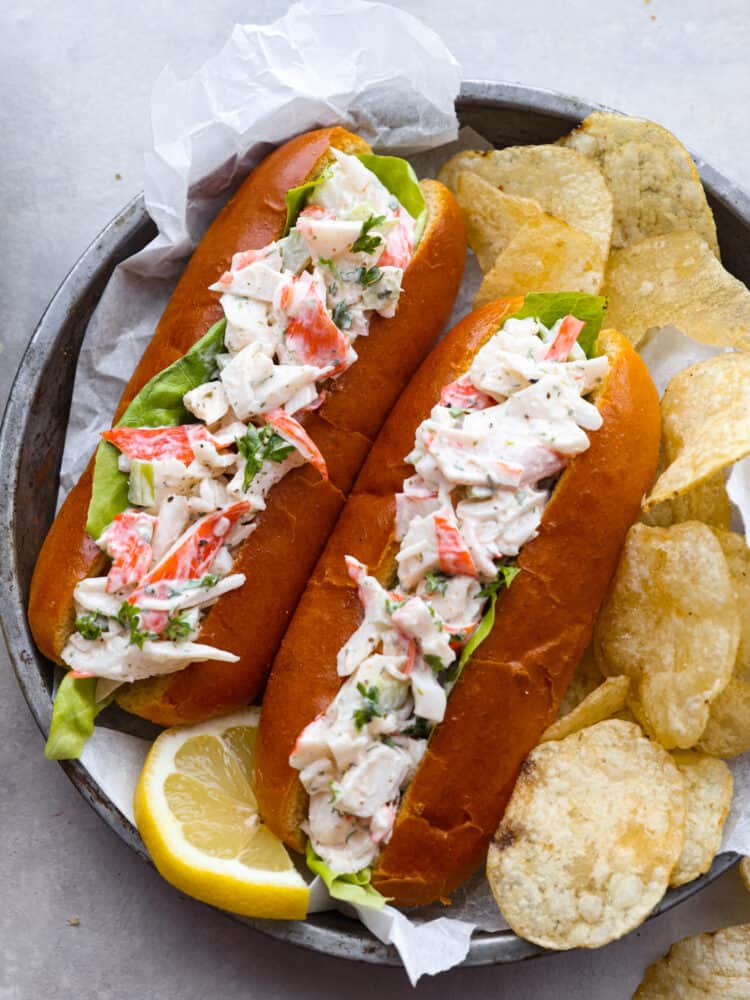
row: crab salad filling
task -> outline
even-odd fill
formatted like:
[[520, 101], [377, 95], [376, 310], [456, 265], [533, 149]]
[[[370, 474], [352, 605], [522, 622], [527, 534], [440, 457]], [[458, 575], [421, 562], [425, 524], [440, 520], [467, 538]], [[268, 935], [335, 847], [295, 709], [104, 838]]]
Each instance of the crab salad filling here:
[[382, 181], [356, 157], [331, 149], [333, 160], [315, 183], [289, 234], [263, 248], [235, 253], [230, 267], [210, 289], [219, 294], [226, 322], [222, 348], [210, 379], [183, 394], [183, 405], [194, 420], [177, 426], [116, 427], [101, 436], [118, 449], [119, 472], [128, 474], [128, 506], [113, 518], [96, 541], [110, 561], [105, 575], [83, 578], [75, 588], [75, 625], [61, 656], [75, 677], [99, 677], [102, 697], [120, 684], [176, 671], [195, 661], [238, 661], [236, 654], [201, 642], [201, 626], [207, 610], [223, 595], [242, 586], [247, 578], [233, 566], [238, 547], [256, 527], [256, 515], [265, 509], [269, 492], [292, 469], [308, 462], [327, 479], [326, 461], [303, 426], [303, 415], [324, 403], [330, 383], [357, 361], [356, 340], [367, 336], [372, 316], [393, 317], [398, 307], [403, 275], [415, 250], [415, 220]]
[[310, 799], [304, 829], [317, 856], [337, 875], [352, 874], [371, 866], [391, 836], [400, 801], [425, 752], [431, 732], [445, 717], [447, 698], [463, 664], [460, 656], [500, 588], [511, 585], [521, 547], [535, 538], [554, 483], [570, 460], [589, 447], [589, 433], [599, 429], [603, 417], [587, 398], [601, 384], [609, 369], [607, 356], [587, 358], [577, 339], [585, 323], [568, 315], [548, 329], [536, 318], [511, 318], [480, 348], [466, 374], [442, 389], [440, 400], [417, 429], [414, 447], [407, 459], [414, 471], [396, 497], [396, 569], [389, 581], [377, 580], [357, 559], [347, 556], [348, 573], [356, 585], [363, 612], [362, 622], [337, 655], [337, 670], [343, 682], [331, 705], [300, 733], [290, 758]]

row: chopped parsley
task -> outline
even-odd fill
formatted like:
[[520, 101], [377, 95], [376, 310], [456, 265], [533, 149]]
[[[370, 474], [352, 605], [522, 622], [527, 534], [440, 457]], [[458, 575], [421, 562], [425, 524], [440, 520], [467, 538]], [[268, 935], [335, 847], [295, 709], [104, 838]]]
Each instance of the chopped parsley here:
[[328, 290], [330, 295], [336, 295], [338, 292], [338, 283], [347, 279], [341, 272], [333, 259], [323, 258], [318, 258], [316, 263], [329, 269], [335, 280], [329, 282]]
[[163, 632], [165, 638], [172, 641], [176, 641], [187, 638], [191, 631], [191, 626], [184, 616], [174, 614], [169, 617]]
[[369, 235], [371, 229], [382, 224], [385, 220], [385, 216], [375, 216], [371, 215], [363, 222], [360, 234], [353, 244], [351, 248], [353, 252], [373, 253], [378, 247], [382, 241], [382, 237], [379, 234]]
[[363, 704], [361, 708], [354, 710], [353, 717], [357, 729], [360, 730], [375, 717], [382, 717], [384, 713], [382, 708], [379, 703], [379, 690], [377, 686], [373, 685], [368, 688], [365, 687], [364, 683], [360, 682], [356, 686], [363, 699]]
[[103, 630], [101, 617], [93, 613], [88, 613], [77, 618], [75, 622], [75, 630], [86, 639], [93, 640], [98, 639], [101, 635]]
[[141, 612], [139, 608], [125, 601], [121, 605], [117, 615], [117, 619], [130, 633], [130, 642], [138, 647], [139, 649], [143, 647], [144, 640], [155, 637], [150, 633], [140, 628], [140, 620]]
[[[180, 581], [177, 587], [170, 588], [168, 597], [177, 596], [186, 590], [192, 590], [200, 588], [209, 589], [214, 586], [220, 581], [221, 577], [216, 574], [205, 574], [202, 578]], [[144, 589], [147, 594], [152, 595], [156, 593], [156, 589], [153, 585], [149, 585]]]
[[440, 658], [432, 654], [425, 654], [424, 658], [428, 665], [432, 668], [435, 673], [441, 673], [445, 668], [445, 666]]
[[439, 632], [443, 632], [444, 630], [443, 622], [441, 621], [434, 608], [431, 604], [427, 604], [427, 610], [431, 617], [435, 620], [437, 629]]
[[425, 583], [425, 590], [427, 594], [436, 594], [445, 595], [448, 581], [448, 576], [440, 570], [432, 572], [428, 572], [424, 577]]
[[388, 614], [392, 614], [406, 603], [407, 599], [408, 598], [398, 599], [385, 598], [385, 609]]
[[332, 318], [335, 325], [340, 329], [345, 331], [350, 329], [352, 325], [352, 318], [351, 313], [346, 303], [342, 301], [335, 306], [332, 313]]
[[374, 266], [368, 269], [363, 267], [359, 269], [358, 276], [359, 283], [364, 287], [368, 287], [375, 284], [381, 280], [383, 271], [378, 266]]
[[267, 424], [260, 429], [250, 423], [244, 437], [236, 439], [236, 444], [239, 452], [245, 460], [245, 465], [243, 483], [243, 493], [248, 490], [255, 476], [261, 468], [265, 459], [278, 463], [284, 461], [295, 448], [289, 444]]
[[452, 684], [457, 678], [461, 669], [461, 659], [456, 659], [445, 673], [443, 679], [445, 684]]
[[430, 723], [424, 718], [420, 716], [415, 716], [414, 722], [403, 730], [403, 735], [418, 739], [426, 739], [430, 736], [431, 730]]
[[498, 576], [487, 584], [478, 592], [477, 596], [483, 598], [490, 597], [505, 588], [509, 588], [513, 580], [520, 571], [520, 568], [516, 566], [500, 565], [498, 568]]

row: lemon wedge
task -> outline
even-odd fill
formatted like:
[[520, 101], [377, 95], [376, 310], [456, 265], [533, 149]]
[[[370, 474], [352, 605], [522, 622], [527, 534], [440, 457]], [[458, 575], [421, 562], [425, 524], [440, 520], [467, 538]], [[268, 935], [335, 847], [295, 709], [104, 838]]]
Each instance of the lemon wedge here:
[[261, 823], [251, 782], [255, 739], [260, 710], [251, 708], [197, 725], [172, 728], [160, 734], [149, 753], [135, 792], [134, 804], [137, 827], [160, 875], [187, 895], [229, 911], [246, 916], [283, 919], [301, 919], [306, 915], [309, 898], [309, 888], [294, 866], [283, 844]]

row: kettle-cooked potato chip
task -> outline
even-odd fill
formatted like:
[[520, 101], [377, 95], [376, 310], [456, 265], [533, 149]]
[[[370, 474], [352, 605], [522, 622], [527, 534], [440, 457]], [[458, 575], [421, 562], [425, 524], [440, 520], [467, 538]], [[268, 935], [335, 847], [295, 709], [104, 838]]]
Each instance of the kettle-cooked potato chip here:
[[709, 719], [699, 744], [702, 749], [717, 756], [731, 757], [750, 749], [750, 551], [742, 535], [717, 530], [716, 534], [727, 560], [739, 603], [741, 624], [740, 642], [730, 681], [711, 704]]
[[690, 520], [699, 521], [712, 527], [728, 530], [731, 522], [731, 507], [726, 485], [726, 473], [722, 471], [705, 480], [682, 495], [650, 507], [642, 516], [643, 523], [664, 527]]
[[691, 229], [704, 239], [718, 258], [719, 254], [715, 223], [697, 170], [689, 153], [674, 135], [662, 127], [647, 120], [606, 112], [595, 112], [584, 120], [578, 128], [559, 142], [566, 147], [577, 150], [592, 159], [601, 169], [614, 198], [613, 248], [622, 248], [644, 238], [682, 229]]
[[497, 258], [492, 268], [485, 276], [474, 302], [478, 306], [493, 299], [535, 292], [575, 291], [596, 295], [602, 286], [603, 264], [601, 251], [591, 236], [550, 215], [544, 214], [520, 228]]
[[596, 242], [604, 259], [608, 255], [612, 230], [612, 197], [602, 174], [597, 165], [579, 152], [553, 145], [520, 146], [488, 151], [462, 151], [450, 158], [439, 171], [438, 178], [455, 192], [458, 175], [465, 170], [479, 175], [492, 185], [508, 194], [536, 200], [546, 212], [589, 234]]
[[750, 857], [743, 857], [739, 864], [739, 868], [742, 879], [746, 889], [750, 890]]
[[642, 982], [634, 995], [633, 1000], [735, 1000], [750, 998], [750, 923], [685, 938], [673, 945], [667, 955], [658, 960], [649, 967]]
[[591, 692], [601, 685], [603, 677], [596, 663], [592, 646], [590, 644], [584, 652], [561, 699], [557, 717], [560, 719], [572, 712]]
[[594, 647], [597, 664], [606, 676], [629, 675], [632, 683], [629, 705], [646, 730], [668, 748], [691, 748], [699, 741], [708, 722], [710, 706], [730, 680], [740, 637], [740, 619], [737, 600], [726, 558], [711, 528], [696, 522], [687, 522], [664, 529], [636, 523], [629, 531], [613, 584], [594, 628]]
[[719, 355], [685, 369], [677, 374], [669, 383], [662, 399], [663, 446], [667, 467], [660, 475], [644, 506], [645, 511], [661, 502], [684, 495], [750, 453], [750, 353], [731, 352]]
[[682, 847], [685, 816], [684, 781], [669, 754], [630, 723], [610, 719], [563, 739], [536, 746], [524, 764], [510, 802], [488, 853], [487, 878], [502, 914], [517, 934], [547, 948], [598, 947], [619, 937], [640, 924], [663, 895]]
[[735, 346], [750, 350], [750, 293], [744, 284], [724, 269], [705, 240], [693, 232], [683, 230], [646, 238], [623, 249], [612, 251], [607, 264], [603, 293], [608, 297], [607, 322], [626, 336], [636, 346], [650, 329], [672, 324], [697, 342], [717, 346]]
[[507, 194], [474, 173], [465, 172], [458, 175], [456, 196], [466, 224], [468, 242], [475, 254], [481, 268], [485, 272], [491, 269], [498, 255], [508, 244], [519, 229], [528, 222], [536, 220], [544, 214], [541, 206], [534, 200]]
[[[731, 519], [731, 506], [726, 484], [728, 474], [723, 470], [673, 500], [659, 503], [642, 512], [640, 519], [643, 523], [654, 526], [665, 527], [685, 521], [694, 520], [725, 530], [729, 530]], [[663, 436], [657, 479], [669, 463], [665, 456], [665, 442]]]
[[560, 740], [580, 730], [612, 717], [616, 713], [626, 707], [631, 680], [626, 675], [608, 678], [591, 692], [570, 712], [550, 725], [541, 736], [540, 743], [552, 740]]
[[680, 856], [670, 876], [670, 886], [678, 886], [689, 882], [708, 871], [721, 845], [722, 831], [731, 803], [733, 784], [731, 772], [723, 761], [703, 753], [682, 750], [673, 752], [672, 756], [685, 781], [686, 817], [684, 842]]

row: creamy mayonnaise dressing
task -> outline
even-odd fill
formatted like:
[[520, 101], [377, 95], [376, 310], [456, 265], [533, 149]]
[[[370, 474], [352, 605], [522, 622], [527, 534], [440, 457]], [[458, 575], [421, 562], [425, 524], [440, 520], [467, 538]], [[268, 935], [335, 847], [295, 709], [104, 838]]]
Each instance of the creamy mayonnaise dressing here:
[[357, 560], [347, 556], [348, 572], [357, 585], [364, 614], [362, 622], [338, 654], [337, 670], [346, 680], [328, 709], [301, 732], [290, 758], [309, 796], [309, 813], [303, 827], [319, 857], [336, 873], [352, 873], [370, 865], [390, 836], [401, 797], [424, 753], [431, 729], [443, 719], [461, 651], [481, 620], [492, 584], [527, 542], [535, 537], [555, 479], [573, 456], [589, 448], [588, 432], [601, 426], [601, 414], [585, 397], [601, 383], [609, 367], [606, 356], [588, 360], [575, 339], [583, 324], [568, 316], [548, 330], [537, 319], [509, 319], [478, 352], [467, 374], [443, 389], [440, 401], [417, 429], [414, 449], [406, 459], [416, 469], [396, 498], [397, 585], [388, 592]]
[[264, 509], [269, 491], [291, 469], [308, 461], [327, 476], [324, 459], [295, 416], [324, 402], [327, 383], [356, 362], [355, 340], [367, 335], [371, 316], [393, 317], [398, 304], [403, 273], [412, 257], [416, 223], [394, 195], [357, 158], [332, 149], [333, 161], [288, 235], [262, 249], [235, 253], [231, 267], [211, 288], [218, 293], [227, 322], [223, 353], [218, 356], [216, 377], [185, 394], [183, 402], [197, 422], [179, 427], [115, 429], [104, 436], [120, 449], [120, 470], [129, 473], [129, 507], [107, 527], [97, 542], [113, 561], [106, 577], [84, 579], [75, 589], [76, 627], [62, 652], [63, 661], [79, 674], [122, 682], [173, 672], [197, 660], [237, 661], [236, 655], [196, 642], [204, 613], [221, 595], [243, 585], [246, 576], [232, 572], [233, 550], [253, 531], [255, 514]]

